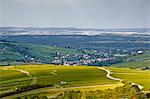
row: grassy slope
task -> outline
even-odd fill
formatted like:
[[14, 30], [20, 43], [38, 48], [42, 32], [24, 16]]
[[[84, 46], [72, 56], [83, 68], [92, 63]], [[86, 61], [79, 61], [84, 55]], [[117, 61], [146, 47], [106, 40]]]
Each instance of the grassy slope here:
[[127, 60], [131, 60], [133, 61], [128, 61], [123, 63], [112, 65], [114, 67], [128, 68], [135, 68], [133, 69], [137, 68], [150, 67], [150, 51], [149, 50], [143, 53], [144, 54], [140, 54], [129, 56], [128, 56]]
[[130, 56], [130, 59], [133, 59], [138, 61], [142, 60], [146, 60], [150, 59], [150, 50], [145, 51], [143, 54], [134, 55], [136, 56]]
[[[150, 69], [150, 53], [149, 53], [150, 51], [147, 51], [143, 54], [139, 54], [134, 56], [130, 56], [128, 59], [130, 60], [131, 59], [135, 61], [131, 62], [125, 62], [120, 64], [112, 65], [112, 67], [107, 68], [111, 70], [114, 72], [112, 76], [120, 78], [126, 81], [128, 81], [135, 82], [135, 83], [143, 85], [145, 90], [150, 89], [150, 84], [149, 86], [150, 80], [150, 70], [139, 70], [145, 67], [149, 67]], [[133, 69], [128, 69], [131, 68]]]
[[[22, 96], [26, 96], [43, 95], [50, 95], [48, 96], [58, 95], [56, 94], [62, 92], [66, 89], [60, 89], [58, 88], [64, 87], [69, 88], [75, 86], [79, 86], [94, 85], [98, 84], [99, 85], [106, 85], [108, 84], [108, 86], [103, 86], [88, 88], [89, 87], [81, 88], [77, 88], [78, 90], [95, 90], [100, 89], [113, 88], [117, 86], [121, 86], [119, 84], [113, 85], [109, 85], [109, 84], [113, 84], [117, 83], [113, 81], [106, 78], [106, 72], [100, 70], [95, 67], [83, 66], [73, 66], [75, 67], [68, 66], [64, 66], [46, 65], [27, 65], [22, 66], [2, 67], [0, 67], [1, 72], [6, 72], [6, 73], [10, 72], [11, 78], [7, 78], [9, 77], [3, 73], [2, 76], [4, 77], [0, 78], [1, 82], [0, 85], [1, 83], [0, 93], [7, 92], [15, 90], [16, 87], [19, 87], [29, 85], [34, 81], [32, 78], [37, 77], [37, 79], [36, 83], [39, 84], [53, 84], [54, 86], [55, 87], [45, 88], [39, 89], [27, 92], [22, 93], [17, 95]], [[113, 72], [112, 76], [120, 78], [126, 81], [129, 81], [134, 82], [138, 84], [140, 84], [144, 86], [144, 90], [146, 90], [150, 89], [149, 82], [150, 84], [150, 78], [149, 80], [150, 75], [150, 71], [139, 70], [126, 68], [120, 68], [108, 67], [108, 69], [113, 71]], [[28, 77], [27, 75], [19, 73], [19, 72], [14, 69], [19, 69], [27, 71], [32, 75], [32, 77]], [[63, 81], [68, 82], [64, 85], [63, 85], [59, 82]], [[16, 95], [12, 96], [15, 97], [16, 97]], [[72, 88], [75, 90], [76, 88]], [[16, 76], [14, 75], [17, 74]]]
[[[58, 84], [62, 81], [64, 81], [68, 82], [68, 85], [84, 84], [92, 83], [101, 84], [113, 82], [105, 77], [105, 72], [100, 70], [95, 67], [91, 67], [85, 66], [87, 67], [81, 66], [75, 66], [73, 67], [69, 66], [65, 66], [47, 65], [28, 65], [26, 66], [15, 66], [9, 67], [8, 70], [6, 70], [2, 69], [2, 68], [6, 68], [8, 67], [1, 67], [1, 72], [6, 72], [10, 71], [15, 68], [16, 69], [21, 69], [29, 72], [33, 77], [37, 77], [37, 83], [47, 83]], [[3, 73], [1, 78], [0, 79], [2, 82], [4, 78], [7, 80], [8, 76]], [[18, 76], [18, 79], [22, 75], [22, 77], [24, 77], [24, 74], [21, 74], [20, 72], [21, 75], [16, 75]], [[12, 76], [11, 78], [12, 80], [17, 78], [16, 76]], [[16, 73], [18, 72], [14, 71], [12, 72]]]
[[0, 81], [4, 81], [12, 79], [21, 78], [22, 77], [26, 77], [26, 75], [19, 72], [19, 71], [14, 70], [10, 69], [12, 70], [7, 69], [9, 70], [5, 69], [2, 69], [1, 67], [0, 72], [1, 76], [0, 77]]
[[[36, 84], [50, 84], [55, 85], [53, 86], [57, 88], [62, 87], [69, 87], [76, 86], [95, 85], [112, 84], [116, 83], [116, 82], [107, 78], [106, 77], [106, 72], [98, 69], [96, 67], [80, 66], [76, 66], [72, 67], [68, 66], [63, 66], [45, 65], [34, 65], [28, 66], [28, 65], [26, 66], [18, 66], [4, 67], [0, 67], [1, 73], [0, 83], [1, 87], [0, 89], [0, 93], [7, 92], [7, 91], [10, 92], [14, 90], [18, 87], [25, 86], [32, 84], [34, 82], [36, 82]], [[32, 76], [28, 77], [28, 76], [17, 71], [15, 71], [15, 69], [19, 69], [24, 70], [29, 72]], [[61, 84], [62, 80], [63, 81], [67, 83], [64, 85]], [[35, 79], [32, 79], [36, 77], [36, 81], [33, 80]], [[109, 86], [107, 87], [111, 87], [113, 86]], [[6, 71], [7, 73], [7, 74], [5, 73]], [[7, 75], [8, 74], [10, 75]]]
[[126, 81], [135, 82], [136, 83], [144, 86], [144, 90], [146, 90], [150, 89], [150, 71], [148, 70], [139, 70], [135, 69], [123, 68], [118, 68], [111, 67], [107, 68], [109, 69], [113, 72], [112, 76], [115, 77], [121, 78], [122, 79]]
[[144, 60], [142, 61], [130, 62], [120, 63], [122, 64], [111, 65], [114, 67], [129, 68], [139, 68], [146, 67], [150, 67], [150, 60]]

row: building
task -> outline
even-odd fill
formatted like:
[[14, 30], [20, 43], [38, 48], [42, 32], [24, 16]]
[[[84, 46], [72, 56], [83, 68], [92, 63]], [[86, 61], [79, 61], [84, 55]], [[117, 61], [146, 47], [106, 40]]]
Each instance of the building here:
[[143, 51], [139, 50], [141, 51], [136, 52], [139, 54], [143, 54]]

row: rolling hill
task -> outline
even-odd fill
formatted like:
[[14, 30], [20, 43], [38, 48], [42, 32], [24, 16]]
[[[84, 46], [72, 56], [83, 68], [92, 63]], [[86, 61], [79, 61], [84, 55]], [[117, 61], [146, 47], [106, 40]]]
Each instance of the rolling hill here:
[[127, 57], [125, 62], [119, 64], [115, 64], [111, 66], [113, 67], [126, 68], [130, 68], [137, 69], [137, 68], [145, 70], [143, 69], [149, 69], [150, 67], [150, 51], [147, 51], [143, 54], [131, 55]]
[[[125, 68], [104, 67], [100, 67], [106, 69], [112, 72], [111, 74], [114, 78], [115, 77], [119, 78], [123, 80], [123, 84], [122, 82], [107, 78], [107, 72], [102, 69], [96, 68], [98, 67], [88, 66], [66, 66], [54, 65], [43, 64], [39, 65], [32, 65], [10, 66], [1, 66], [0, 69], [1, 76], [0, 81], [0, 94], [3, 99], [22, 98], [29, 97], [27, 98], [36, 97], [43, 97], [55, 99], [54, 97], [56, 97], [59, 95], [64, 93], [67, 97], [66, 92], [70, 92], [67, 94], [75, 95], [80, 92], [86, 93], [87, 96], [91, 96], [106, 97], [102, 95], [108, 95], [107, 94], [107, 90], [111, 94], [117, 92], [119, 96], [117, 97], [128, 97], [132, 96], [132, 94], [136, 95], [137, 92], [139, 95], [143, 95], [142, 94], [137, 87], [132, 86], [129, 84], [126, 85], [126, 82], [133, 82], [141, 85], [145, 87], [142, 90], [146, 91], [150, 89], [149, 83], [150, 83], [149, 79], [150, 73], [149, 71], [140, 70]], [[103, 93], [104, 94], [96, 93], [99, 92], [99, 91]], [[123, 95], [125, 90], [126, 96]], [[96, 98], [94, 99], [98, 99], [100, 98]], [[135, 93], [132, 92], [134, 91]]]
[[[123, 84], [118, 84], [117, 81], [115, 81], [111, 80], [106, 77], [106, 72], [97, 68], [98, 67], [84, 66], [68, 66], [52, 65], [48, 65], [44, 64], [46, 65], [34, 65], [14, 66], [4, 66], [0, 67], [0, 71], [1, 75], [0, 80], [0, 94], [3, 96], [7, 96], [19, 93], [25, 92], [24, 94], [26, 97], [26, 92], [34, 90], [34, 89], [47, 88], [46, 90], [50, 90], [52, 89], [54, 91], [49, 91], [54, 94], [55, 94], [65, 90], [63, 89], [62, 91], [61, 88], [77, 89], [76, 88], [80, 89], [89, 88], [96, 88], [100, 87], [100, 89], [115, 88], [116, 86], [120, 86]], [[31, 88], [30, 90], [26, 90], [23, 88]], [[12, 93], [16, 91], [18, 92], [14, 93]], [[24, 90], [25, 91], [20, 91], [20, 90]]]
[[80, 51], [75, 49], [65, 48], [51, 46], [45, 45], [36, 44], [22, 43], [11, 42], [5, 41], [1, 41], [0, 44], [0, 52], [1, 50], [0, 55], [1, 55], [0, 60], [0, 65], [13, 65], [18, 64], [35, 63], [50, 63], [50, 61], [51, 61], [57, 56], [59, 55], [57, 54], [64, 55], [68, 55], [66, 54], [73, 55], [78, 54], [76, 55], [83, 53]]

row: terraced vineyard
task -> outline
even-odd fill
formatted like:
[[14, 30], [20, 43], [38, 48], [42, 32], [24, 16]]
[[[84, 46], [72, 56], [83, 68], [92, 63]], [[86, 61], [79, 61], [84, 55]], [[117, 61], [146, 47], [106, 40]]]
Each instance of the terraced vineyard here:
[[[59, 94], [62, 93], [67, 90], [93, 91], [100, 90], [109, 89], [107, 88], [113, 89], [119, 86], [123, 86], [123, 84], [119, 81], [112, 80], [107, 78], [106, 76], [107, 72], [104, 70], [96, 67], [90, 66], [70, 66], [50, 65], [44, 64], [42, 65], [32, 65], [12, 66], [4, 66], [0, 67], [0, 75], [1, 73], [0, 82], [0, 91], [1, 97], [7, 96], [6, 99], [10, 99], [18, 97], [32, 97], [37, 96], [42, 97], [46, 96], [47, 97], [55, 97]], [[150, 71], [148, 70], [141, 70], [125, 68], [108, 67], [104, 67], [109, 71], [113, 72], [112, 76], [118, 78], [122, 79], [124, 81], [134, 82], [135, 83], [144, 86], [144, 90], [143, 88], [142, 90], [146, 91], [150, 89], [149, 82], [150, 84]]]
[[[96, 67], [82, 66], [72, 66], [74, 67], [68, 66], [63, 66], [45, 65], [29, 65], [25, 66], [16, 66], [0, 67], [0, 71], [1, 75], [0, 81], [1, 86], [0, 90], [0, 94], [9, 93], [26, 86], [37, 85], [48, 85], [45, 90], [52, 90], [47, 92], [49, 92], [55, 94], [63, 90], [58, 90], [58, 88], [70, 88], [70, 87], [74, 89], [79, 88], [83, 89], [96, 88], [104, 89], [109, 88], [114, 88], [117, 86], [121, 86], [121, 84], [119, 84], [115, 81], [111, 80], [106, 77], [106, 72], [102, 70], [100, 70]], [[40, 88], [35, 88], [39, 90], [36, 92], [35, 93], [41, 92]], [[24, 93], [25, 97], [27, 92]], [[56, 89], [52, 91], [53, 88]]]

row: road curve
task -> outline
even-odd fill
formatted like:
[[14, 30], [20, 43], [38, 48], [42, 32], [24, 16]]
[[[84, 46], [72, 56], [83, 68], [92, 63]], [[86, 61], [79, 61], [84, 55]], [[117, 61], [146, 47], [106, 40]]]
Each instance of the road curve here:
[[[105, 68], [101, 67], [96, 67], [99, 69], [106, 71], [107, 73], [106, 77], [112, 80], [121, 81], [123, 81], [123, 79], [112, 77], [111, 74], [114, 73]], [[131, 85], [137, 85], [139, 89], [143, 89], [144, 87], [144, 86], [137, 84], [133, 82], [131, 82]]]
[[106, 77], [112, 80], [120, 81], [124, 81], [122, 79], [116, 78], [111, 76], [112, 72], [107, 69], [106, 69], [102, 67], [96, 67], [99, 69], [106, 71], [107, 73]]

